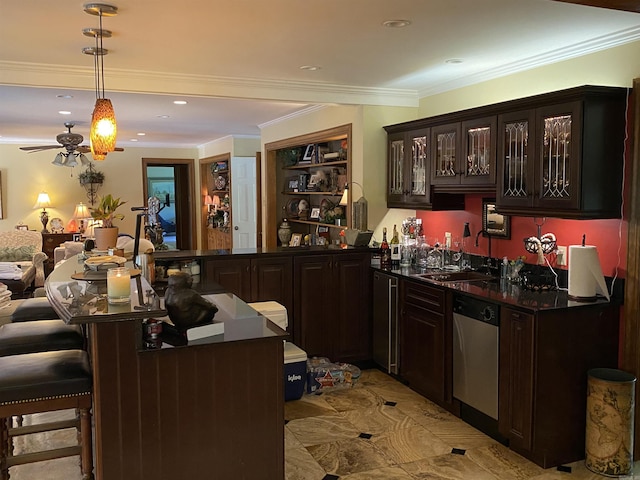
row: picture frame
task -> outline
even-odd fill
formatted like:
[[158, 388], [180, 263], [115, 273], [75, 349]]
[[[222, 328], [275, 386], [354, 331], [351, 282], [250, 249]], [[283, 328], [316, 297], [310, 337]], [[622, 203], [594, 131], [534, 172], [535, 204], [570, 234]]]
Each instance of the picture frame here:
[[312, 162], [315, 156], [315, 148], [316, 150], [315, 144], [308, 144], [306, 148], [303, 157], [303, 161], [306, 162]]
[[21, 230], [28, 231], [29, 229], [28, 225], [24, 224], [19, 224], [15, 226], [16, 231], [17, 230]]
[[82, 235], [79, 233], [74, 233], [72, 237], [72, 241], [75, 242], [81, 242], [82, 240]]
[[299, 179], [296, 175], [295, 177], [289, 177], [287, 180], [286, 191], [292, 192], [296, 192], [298, 191], [299, 183]]
[[[501, 214], [496, 211], [495, 199], [489, 198], [483, 199], [482, 222], [482, 226], [483, 230], [493, 237], [498, 237], [507, 239], [511, 239], [510, 222], [510, 216]], [[487, 236], [484, 232], [482, 236]]]
[[289, 245], [292, 247], [296, 247], [301, 246], [302, 238], [302, 234], [298, 233], [293, 233]]
[[313, 207], [311, 210], [309, 219], [310, 218], [312, 220], [319, 220], [320, 216], [320, 208], [318, 207]]

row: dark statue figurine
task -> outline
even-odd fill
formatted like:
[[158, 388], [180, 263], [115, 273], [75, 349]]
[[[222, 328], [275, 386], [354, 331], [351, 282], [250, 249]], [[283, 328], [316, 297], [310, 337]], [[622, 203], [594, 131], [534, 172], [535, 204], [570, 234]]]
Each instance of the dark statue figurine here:
[[211, 323], [218, 308], [191, 288], [192, 282], [191, 275], [187, 273], [181, 272], [168, 276], [168, 286], [164, 294], [165, 304], [170, 319], [178, 330], [183, 331], [196, 326]]

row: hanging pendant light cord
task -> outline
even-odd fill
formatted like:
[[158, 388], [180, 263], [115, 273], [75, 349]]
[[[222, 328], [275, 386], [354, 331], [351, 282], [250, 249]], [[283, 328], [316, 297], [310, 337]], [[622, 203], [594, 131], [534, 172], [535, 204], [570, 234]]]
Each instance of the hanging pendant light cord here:
[[95, 35], [94, 69], [95, 73], [95, 85], [96, 99], [105, 98], [104, 87], [104, 63], [103, 56], [104, 58], [103, 41], [102, 18], [102, 12], [101, 9], [98, 13], [99, 21], [99, 28]]

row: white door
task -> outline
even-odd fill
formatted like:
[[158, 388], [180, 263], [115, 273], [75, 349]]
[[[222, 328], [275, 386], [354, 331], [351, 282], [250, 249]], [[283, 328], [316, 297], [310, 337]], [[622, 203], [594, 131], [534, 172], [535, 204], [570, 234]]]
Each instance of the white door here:
[[232, 244], [234, 249], [243, 248], [256, 248], [257, 244], [256, 226], [256, 161], [255, 157], [233, 157], [231, 160], [231, 183], [232, 197], [231, 201], [233, 240]]

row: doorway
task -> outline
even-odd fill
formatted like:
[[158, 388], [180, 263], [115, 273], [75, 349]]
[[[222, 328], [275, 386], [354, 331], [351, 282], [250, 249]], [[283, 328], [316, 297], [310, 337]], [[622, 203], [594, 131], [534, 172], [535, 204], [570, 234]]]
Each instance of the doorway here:
[[159, 220], [164, 232], [164, 242], [170, 249], [185, 250], [192, 250], [196, 248], [196, 239], [195, 234], [196, 228], [195, 211], [192, 192], [195, 190], [194, 159], [165, 159], [143, 158], [143, 192], [146, 206], [148, 197], [153, 195], [158, 197], [162, 205], [169, 204], [160, 211]]

